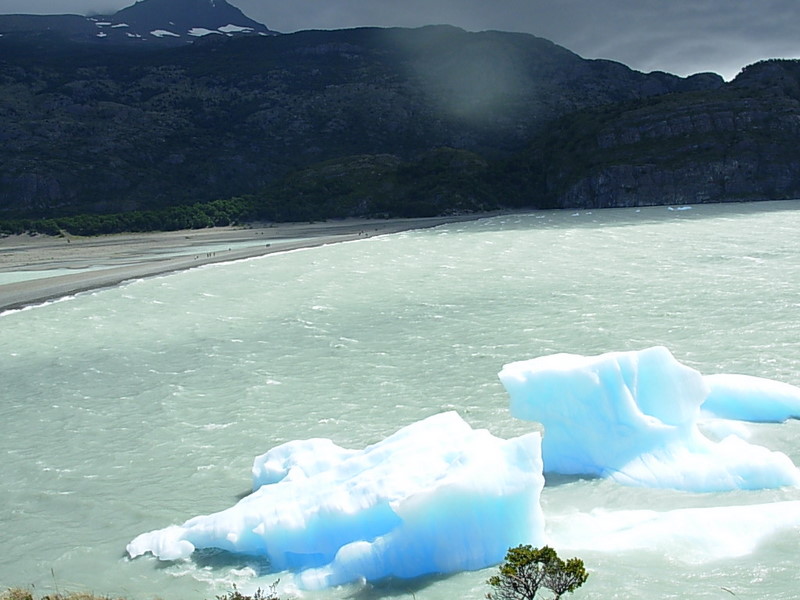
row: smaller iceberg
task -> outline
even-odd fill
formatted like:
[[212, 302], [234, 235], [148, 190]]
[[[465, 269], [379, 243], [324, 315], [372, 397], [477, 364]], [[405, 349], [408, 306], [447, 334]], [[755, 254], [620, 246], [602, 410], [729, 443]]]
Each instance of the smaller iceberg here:
[[[702, 492], [773, 488], [800, 484], [800, 472], [785, 454], [754, 445], [732, 434], [717, 442], [706, 437], [697, 426], [702, 407], [711, 393], [717, 410], [736, 404], [733, 389], [708, 380], [695, 370], [678, 362], [665, 347], [654, 347], [640, 351], [608, 353], [596, 356], [558, 354], [507, 364], [498, 375], [510, 397], [512, 416], [543, 424], [542, 458], [545, 472], [606, 477], [624, 484]], [[754, 385], [760, 402], [778, 402], [770, 393], [770, 386]]]
[[318, 589], [360, 580], [375, 580], [391, 576], [409, 578], [427, 574], [481, 569], [501, 562], [508, 548], [521, 544], [542, 545], [544, 536], [544, 520], [539, 498], [543, 485], [540, 433], [534, 432], [509, 440], [498, 439], [485, 430], [474, 430], [454, 412], [446, 412], [405, 427], [384, 440], [362, 450], [344, 450], [325, 438], [284, 443], [254, 460], [253, 470], [254, 492], [227, 510], [190, 519], [185, 523], [138, 535], [126, 548], [132, 558], [149, 552], [165, 561], [189, 557], [198, 548], [216, 548], [244, 554], [267, 556], [275, 570], [294, 570], [299, 588]]
[[747, 556], [766, 543], [774, 536], [785, 534], [791, 536], [800, 525], [800, 500], [744, 505], [680, 508], [665, 511], [647, 510], [612, 510], [597, 508], [589, 512], [578, 513], [572, 512], [548, 517], [548, 537], [558, 548], [578, 552], [590, 551], [599, 552], [657, 551], [669, 557], [670, 561], [692, 564], [700, 564], [721, 559]]
[[710, 390], [702, 406], [702, 410], [705, 414], [719, 418], [755, 422], [767, 422], [780, 423], [792, 418], [800, 418], [800, 388], [786, 383], [747, 375], [731, 374], [720, 374], [716, 375], [707, 375], [703, 378]]

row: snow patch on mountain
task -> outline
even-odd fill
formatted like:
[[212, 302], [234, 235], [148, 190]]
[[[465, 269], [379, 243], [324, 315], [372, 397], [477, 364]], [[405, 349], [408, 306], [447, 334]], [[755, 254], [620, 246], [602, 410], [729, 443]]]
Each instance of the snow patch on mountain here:
[[253, 28], [249, 27], [240, 26], [232, 24], [228, 24], [218, 28], [219, 31], [225, 33], [249, 33], [253, 31]]
[[188, 31], [188, 35], [196, 37], [202, 37], [208, 35], [214, 34], [221, 35], [220, 31], [205, 29], [207, 28], [194, 27], [196, 28], [192, 28]]

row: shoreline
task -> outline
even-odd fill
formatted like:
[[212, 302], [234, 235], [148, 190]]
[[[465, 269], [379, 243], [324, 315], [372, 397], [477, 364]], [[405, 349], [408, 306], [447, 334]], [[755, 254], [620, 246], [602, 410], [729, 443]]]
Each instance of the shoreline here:
[[[171, 273], [213, 263], [239, 260], [299, 249], [319, 246], [453, 223], [478, 220], [506, 213], [493, 212], [458, 216], [405, 219], [352, 219], [311, 223], [285, 223], [166, 232], [114, 234], [96, 237], [17, 235], [0, 238], [0, 275], [18, 273], [23, 279], [3, 284], [0, 279], [0, 314], [83, 292], [116, 286], [127, 281]], [[48, 276], [43, 274], [52, 271], [59, 273]]]

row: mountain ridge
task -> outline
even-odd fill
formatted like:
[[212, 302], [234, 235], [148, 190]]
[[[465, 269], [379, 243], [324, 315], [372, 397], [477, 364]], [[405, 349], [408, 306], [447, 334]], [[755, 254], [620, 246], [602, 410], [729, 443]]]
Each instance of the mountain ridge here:
[[112, 52], [50, 34], [0, 38], [0, 218], [159, 210], [247, 195], [248, 214], [277, 221], [356, 216], [424, 216], [500, 208], [589, 208], [800, 197], [800, 166], [792, 150], [800, 141], [800, 68], [793, 61], [769, 61], [748, 67], [732, 83], [708, 72], [684, 78], [662, 72], [642, 73], [614, 61], [588, 60], [549, 41], [523, 33], [467, 32], [448, 25], [417, 28], [365, 28], [260, 36], [210, 36], [153, 52], [133, 52], [121, 44]]

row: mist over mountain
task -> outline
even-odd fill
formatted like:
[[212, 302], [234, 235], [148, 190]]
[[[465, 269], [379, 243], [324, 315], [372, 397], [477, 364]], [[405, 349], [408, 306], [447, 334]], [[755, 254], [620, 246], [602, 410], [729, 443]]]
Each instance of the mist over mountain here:
[[800, 195], [800, 165], [792, 152], [800, 136], [800, 69], [794, 61], [772, 61], [751, 66], [730, 84], [709, 73], [683, 78], [660, 72], [640, 73], [616, 62], [584, 59], [564, 48], [527, 34], [495, 32], [470, 33], [449, 26], [383, 29], [371, 28], [274, 34], [223, 0], [143, 0], [108, 17], [0, 17], [0, 218], [150, 210], [247, 195], [260, 218], [295, 219], [353, 216], [410, 216], [516, 207], [598, 207], [792, 198]]

